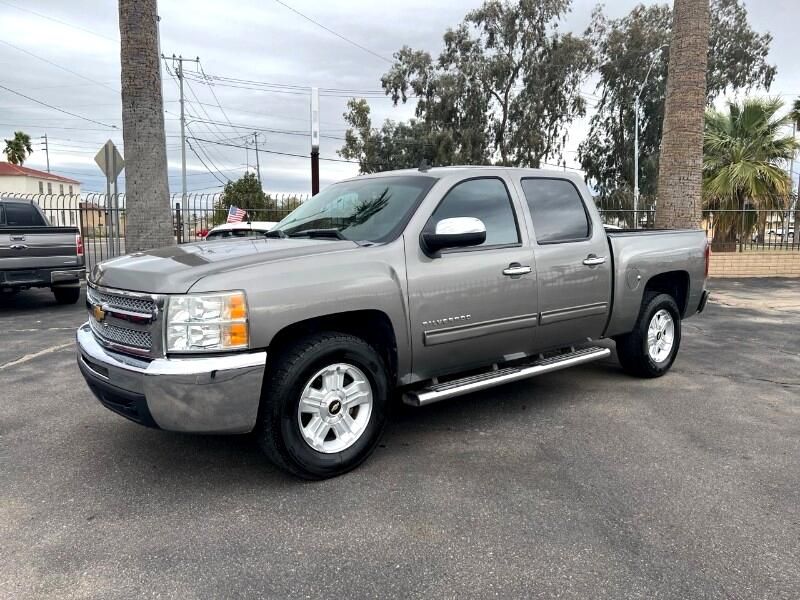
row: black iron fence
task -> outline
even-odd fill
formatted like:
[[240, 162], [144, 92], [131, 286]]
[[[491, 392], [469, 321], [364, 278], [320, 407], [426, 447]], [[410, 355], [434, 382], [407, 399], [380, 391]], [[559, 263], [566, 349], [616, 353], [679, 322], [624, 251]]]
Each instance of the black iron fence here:
[[[702, 226], [705, 230], [713, 252], [735, 252], [777, 250], [800, 251], [800, 233], [795, 225], [800, 224], [800, 204], [794, 196], [774, 200], [772, 205], [777, 208], [763, 209], [751, 207], [740, 210], [727, 210], [723, 209], [705, 210], [702, 214]], [[632, 198], [619, 196], [598, 202], [598, 208], [606, 225], [623, 228], [654, 228], [656, 209], [652, 202], [643, 199], [638, 210], [634, 212]]]
[[[78, 227], [82, 234], [87, 264], [91, 265], [126, 253], [125, 237], [126, 225], [126, 194], [110, 195], [95, 193], [86, 193], [78, 195], [18, 194], [2, 193], [3, 197], [27, 200], [39, 205], [52, 225]], [[201, 240], [214, 226], [226, 223], [230, 203], [220, 194], [188, 194], [184, 202], [181, 194], [173, 194], [170, 198], [173, 230], [177, 244]], [[311, 195], [305, 194], [279, 194], [267, 196], [238, 197], [234, 204], [245, 211], [244, 220], [274, 222], [281, 220]]]
[[[53, 225], [79, 227], [83, 237], [86, 258], [89, 265], [126, 253], [125, 237], [126, 225], [126, 199], [124, 194], [110, 196], [92, 193], [76, 195], [17, 195], [4, 193], [3, 196], [29, 200], [39, 205]], [[763, 250], [779, 250], [800, 251], [800, 236], [795, 225], [800, 223], [800, 204], [792, 197], [782, 202], [787, 208], [772, 210], [747, 209], [704, 211], [702, 225], [715, 252], [737, 252]], [[201, 239], [215, 226], [226, 222], [230, 203], [220, 194], [188, 194], [185, 201], [180, 194], [173, 194], [170, 199], [172, 210], [172, 222], [176, 243], [187, 243]], [[234, 204], [246, 212], [245, 220], [253, 222], [278, 222], [311, 196], [307, 194], [282, 194], [269, 196], [238, 197]], [[653, 228], [655, 220], [655, 208], [645, 202], [639, 211], [634, 212], [631, 202], [624, 198], [614, 202], [598, 202], [598, 208], [605, 223], [613, 227], [628, 228]]]

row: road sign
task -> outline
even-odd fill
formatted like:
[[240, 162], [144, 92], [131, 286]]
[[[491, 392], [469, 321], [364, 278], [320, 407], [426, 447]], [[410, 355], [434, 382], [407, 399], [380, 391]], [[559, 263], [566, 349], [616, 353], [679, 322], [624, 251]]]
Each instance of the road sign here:
[[105, 175], [108, 181], [114, 181], [124, 168], [124, 159], [112, 141], [108, 140], [106, 143], [95, 156], [95, 161]]

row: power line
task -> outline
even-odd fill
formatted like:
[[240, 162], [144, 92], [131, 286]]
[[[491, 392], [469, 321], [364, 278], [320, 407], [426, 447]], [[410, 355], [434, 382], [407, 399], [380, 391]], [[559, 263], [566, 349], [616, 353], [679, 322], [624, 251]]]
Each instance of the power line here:
[[[208, 87], [212, 94], [219, 108], [227, 122], [230, 124], [230, 120], [222, 105], [213, 88], [213, 84], [209, 83]], [[201, 63], [198, 62], [198, 65], [203, 76], [203, 77], [207, 79], [206, 75]]]
[[8, 6], [20, 11], [26, 12], [47, 20], [52, 21], [71, 28], [85, 32], [110, 41], [117, 43], [119, 40], [99, 33], [95, 31], [78, 26], [47, 15], [42, 14], [32, 10], [18, 6], [4, 0], [0, 0], [0, 4]]
[[[309, 96], [311, 92], [311, 86], [301, 86], [289, 84], [281, 84], [252, 80], [239, 79], [213, 75], [206, 75], [207, 79], [213, 81], [215, 85], [231, 88], [283, 94]], [[320, 88], [320, 95], [327, 97], [359, 97], [392, 100], [383, 90], [373, 89], [363, 89]], [[199, 76], [189, 77], [195, 82], [204, 82]], [[413, 94], [408, 94], [408, 98], [417, 97]]]
[[[191, 138], [187, 139], [187, 140], [189, 147], [201, 163], [207, 169], [210, 174], [214, 176], [214, 178], [222, 184], [224, 185], [225, 183], [226, 182], [221, 179], [214, 173], [211, 170], [205, 163], [200, 155], [195, 150], [191, 143]], [[220, 175], [222, 175], [221, 172]], [[230, 181], [230, 179], [227, 180]]]
[[36, 103], [57, 111], [77, 118], [85, 121], [113, 129], [118, 129], [117, 125], [111, 125], [85, 117], [36, 99], [21, 93], [5, 86], [0, 85], [0, 89], [2, 89]]
[[120, 90], [114, 88], [102, 82], [92, 79], [72, 70], [31, 52], [25, 49], [0, 39], [0, 43], [1, 43], [16, 50], [46, 63], [91, 83], [104, 87], [116, 93], [120, 93]]
[[281, 0], [274, 0], [279, 4], [290, 10], [310, 22], [348, 43], [388, 63], [392, 63], [393, 61], [348, 38], [341, 34], [331, 29], [308, 16], [299, 11]]
[[[310, 155], [304, 154], [292, 153], [270, 150], [259, 148], [258, 152], [277, 155], [301, 158], [310, 158]], [[202, 142], [238, 148], [244, 148], [245, 146], [212, 140], [208, 140], [200, 138], [192, 137], [191, 139]], [[353, 161], [353, 160], [329, 158], [320, 157], [319, 160], [334, 162], [339, 162], [355, 164], [359, 164], [359, 161]]]

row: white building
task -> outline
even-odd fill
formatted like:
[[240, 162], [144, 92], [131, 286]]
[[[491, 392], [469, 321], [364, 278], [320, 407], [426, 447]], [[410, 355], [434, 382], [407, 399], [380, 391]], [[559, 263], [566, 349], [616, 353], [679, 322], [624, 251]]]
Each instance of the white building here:
[[80, 193], [80, 182], [76, 180], [51, 173], [5, 162], [0, 162], [0, 194], [19, 195], [25, 195], [36, 201], [44, 211], [53, 225], [69, 225], [76, 226], [80, 221], [79, 209]]

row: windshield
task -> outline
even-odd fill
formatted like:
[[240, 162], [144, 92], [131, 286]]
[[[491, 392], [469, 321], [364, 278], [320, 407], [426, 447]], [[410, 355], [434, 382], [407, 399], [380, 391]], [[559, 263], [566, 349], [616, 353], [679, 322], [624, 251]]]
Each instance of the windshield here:
[[396, 238], [405, 226], [419, 203], [435, 182], [435, 178], [423, 176], [397, 176], [348, 181], [332, 185], [301, 205], [275, 226], [272, 231], [280, 231], [286, 235], [302, 235], [303, 231], [326, 230], [338, 233], [341, 238], [356, 241], [385, 242]]

